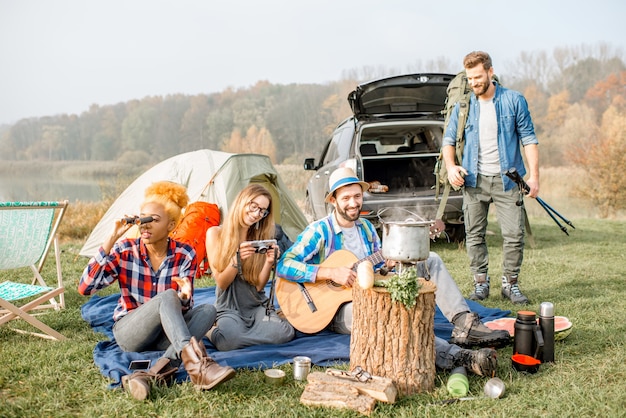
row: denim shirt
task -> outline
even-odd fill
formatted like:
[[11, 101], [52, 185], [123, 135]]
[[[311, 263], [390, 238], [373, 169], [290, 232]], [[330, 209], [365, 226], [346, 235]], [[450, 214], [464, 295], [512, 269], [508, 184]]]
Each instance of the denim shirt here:
[[[494, 102], [497, 118], [497, 137], [501, 174], [505, 191], [511, 190], [516, 184], [505, 175], [506, 171], [511, 167], [515, 167], [520, 175], [524, 178], [526, 171], [522, 157], [520, 144], [524, 146], [531, 144], [538, 144], [527, 102], [521, 93], [504, 88], [496, 84], [496, 90], [494, 98]], [[469, 173], [465, 178], [465, 185], [469, 187], [476, 187], [478, 168], [479, 142], [479, 127], [480, 105], [475, 95], [471, 94], [469, 111], [464, 133], [466, 142], [464, 149], [462, 165]], [[442, 146], [450, 145], [455, 147], [457, 131], [459, 107], [458, 103], [453, 110], [444, 137]]]

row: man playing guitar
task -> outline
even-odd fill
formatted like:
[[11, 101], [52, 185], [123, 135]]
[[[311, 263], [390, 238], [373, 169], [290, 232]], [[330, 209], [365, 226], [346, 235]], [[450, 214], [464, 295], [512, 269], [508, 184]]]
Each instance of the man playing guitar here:
[[[328, 266], [325, 262], [338, 250], [347, 250], [355, 256], [354, 261], [361, 260], [380, 252], [381, 243], [374, 227], [368, 220], [360, 218], [364, 192], [370, 185], [359, 180], [351, 168], [341, 167], [334, 171], [329, 178], [329, 193], [325, 200], [336, 209], [329, 215], [307, 226], [294, 243], [284, 254], [277, 266], [277, 274], [280, 278], [277, 285], [277, 295], [279, 303], [288, 320], [292, 321], [281, 300], [281, 282], [286, 281], [308, 285], [323, 283], [332, 293], [332, 288], [327, 283], [339, 288], [351, 288], [357, 276], [352, 263]], [[459, 289], [438, 255], [432, 251], [426, 263], [432, 281], [437, 285], [436, 302], [442, 312], [454, 325], [451, 343], [435, 336], [436, 364], [441, 369], [451, 369], [458, 366], [464, 366], [478, 375], [491, 376], [496, 368], [496, 351], [491, 348], [483, 348], [475, 351], [458, 346], [491, 346], [510, 343], [509, 333], [490, 329], [480, 322], [479, 316], [471, 312]], [[326, 327], [335, 332], [349, 334], [352, 328], [352, 307], [351, 298], [347, 298], [330, 316], [330, 323], [322, 324], [320, 329]], [[386, 264], [392, 267], [394, 262], [381, 260], [375, 263], [375, 270]], [[299, 297], [298, 304], [306, 306], [303, 296], [291, 294], [291, 298]], [[317, 305], [321, 304], [316, 300], [312, 300]], [[292, 322], [293, 327], [300, 328]]]

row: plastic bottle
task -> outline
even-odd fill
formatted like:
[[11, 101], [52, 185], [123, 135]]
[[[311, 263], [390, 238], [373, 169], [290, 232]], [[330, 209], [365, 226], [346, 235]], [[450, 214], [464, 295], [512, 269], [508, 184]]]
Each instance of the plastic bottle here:
[[544, 302], [540, 304], [539, 322], [544, 342], [542, 357], [542, 362], [554, 362], [555, 329], [554, 306], [551, 302]]
[[466, 369], [463, 367], [457, 367], [453, 369], [449, 377], [446, 385], [448, 392], [451, 396], [458, 397], [462, 397], [467, 395], [469, 388], [469, 383]]

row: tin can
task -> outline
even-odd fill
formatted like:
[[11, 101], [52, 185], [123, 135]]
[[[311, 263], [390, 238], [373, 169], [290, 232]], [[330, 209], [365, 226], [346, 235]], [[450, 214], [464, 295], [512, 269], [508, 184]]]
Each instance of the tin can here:
[[298, 356], [293, 358], [294, 366], [294, 380], [299, 380], [301, 381], [306, 380], [311, 368], [311, 358], [304, 356]]

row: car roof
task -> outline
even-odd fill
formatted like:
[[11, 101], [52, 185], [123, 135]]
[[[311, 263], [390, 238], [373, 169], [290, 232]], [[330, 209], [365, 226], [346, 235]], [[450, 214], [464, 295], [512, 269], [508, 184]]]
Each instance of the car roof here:
[[372, 118], [409, 117], [440, 114], [445, 105], [446, 95], [446, 90], [450, 81], [454, 78], [454, 74], [428, 73], [419, 74], [408, 74], [389, 77], [360, 84], [349, 94], [348, 99], [354, 115], [357, 119]]

